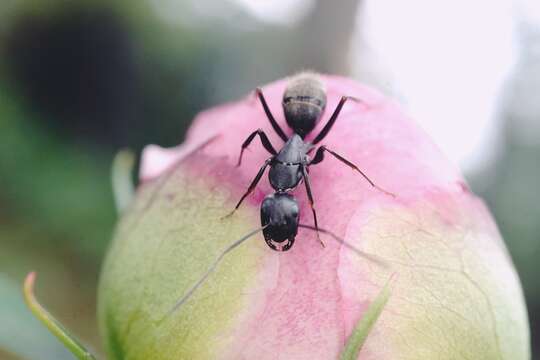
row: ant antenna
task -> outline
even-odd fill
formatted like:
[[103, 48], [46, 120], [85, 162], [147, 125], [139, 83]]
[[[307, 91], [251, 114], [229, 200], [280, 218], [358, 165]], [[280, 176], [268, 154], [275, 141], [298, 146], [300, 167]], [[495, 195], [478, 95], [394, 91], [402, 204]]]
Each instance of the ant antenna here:
[[213, 263], [207, 271], [190, 289], [184, 296], [178, 300], [172, 308], [168, 311], [160, 322], [167, 318], [171, 315], [186, 302], [199, 287], [203, 284], [210, 274], [214, 271], [225, 256], [245, 241], [251, 237], [264, 229], [268, 224], [249, 233], [233, 243], [226, 248]]
[[[217, 267], [226, 255], [250, 238], [266, 228], [268, 225], [255, 229], [230, 245], [221, 253], [206, 272], [175, 304], [163, 317], [159, 322], [160, 323], [170, 316], [181, 307], [206, 280], [210, 274], [214, 272]], [[318, 228], [319, 232], [330, 236], [334, 240], [343, 245], [354, 252], [358, 255], [386, 269], [389, 268], [389, 264], [384, 260], [377, 256], [360, 250], [332, 232], [322, 228]], [[318, 230], [313, 226], [302, 224], [298, 224], [298, 227], [308, 229], [314, 231]]]
[[384, 260], [378, 256], [364, 252], [364, 251], [360, 250], [332, 232], [328, 230], [319, 227], [319, 228], [309, 225], [302, 224], [298, 224], [298, 227], [307, 229], [329, 235], [332, 239], [339, 243], [343, 245], [354, 252], [358, 255], [386, 269], [390, 267], [388, 263]]

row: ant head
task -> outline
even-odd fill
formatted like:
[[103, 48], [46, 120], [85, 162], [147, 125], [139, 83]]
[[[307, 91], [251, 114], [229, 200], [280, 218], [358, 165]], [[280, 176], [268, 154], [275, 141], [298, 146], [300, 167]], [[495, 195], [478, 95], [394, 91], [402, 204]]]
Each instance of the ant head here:
[[286, 120], [289, 126], [298, 134], [303, 138], [314, 129], [324, 111], [326, 104], [326, 91], [324, 85], [315, 73], [301, 73], [291, 79], [284, 93], [282, 103]]
[[[269, 247], [277, 251], [286, 251], [292, 246], [298, 230], [299, 216], [299, 208], [296, 199], [291, 195], [284, 193], [277, 193], [266, 196], [261, 206], [261, 223], [264, 227], [263, 232], [264, 237]], [[279, 248], [276, 243], [279, 245], [287, 240], [287, 243]]]

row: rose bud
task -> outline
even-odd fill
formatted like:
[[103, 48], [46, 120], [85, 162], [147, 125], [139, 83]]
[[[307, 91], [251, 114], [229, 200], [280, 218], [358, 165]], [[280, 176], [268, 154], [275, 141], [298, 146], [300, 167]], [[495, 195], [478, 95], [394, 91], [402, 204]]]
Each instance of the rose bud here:
[[[454, 167], [421, 129], [393, 102], [371, 89], [345, 78], [321, 76], [327, 96], [326, 109], [314, 130], [306, 134], [305, 141], [313, 141], [329, 119], [342, 96], [353, 96], [360, 101], [347, 101], [329, 134], [320, 143], [354, 164], [380, 188], [372, 187], [361, 174], [327, 152], [322, 162], [309, 166], [309, 178], [321, 232], [322, 247], [314, 230], [300, 226], [293, 246], [287, 251], [272, 251], [259, 230], [232, 250], [230, 245], [261, 227], [260, 208], [265, 196], [275, 193], [266, 174], [234, 214], [228, 216], [270, 154], [256, 136], [237, 167], [241, 145], [254, 130], [262, 129], [277, 152], [285, 145], [268, 120], [259, 99], [253, 93], [238, 102], [205, 111], [196, 118], [183, 145], [169, 150], [149, 145], [143, 152], [139, 186], [135, 197], [122, 216], [102, 272], [99, 294], [99, 319], [109, 359], [393, 359], [526, 359], [530, 358], [528, 323], [522, 290], [509, 254], [490, 214], [483, 202], [471, 193], [458, 169]], [[271, 113], [289, 138], [293, 131], [286, 123], [281, 105], [288, 78], [262, 88]], [[290, 192], [298, 201], [300, 224], [314, 225], [304, 180]]]

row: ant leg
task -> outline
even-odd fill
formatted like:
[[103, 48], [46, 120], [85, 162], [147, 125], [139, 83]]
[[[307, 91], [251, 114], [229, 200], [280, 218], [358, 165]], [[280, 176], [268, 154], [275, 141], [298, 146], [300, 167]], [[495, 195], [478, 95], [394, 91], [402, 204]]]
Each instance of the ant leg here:
[[263, 93], [261, 88], [256, 88], [255, 92], [263, 107], [265, 113], [267, 117], [273, 128], [280, 138], [285, 142], [289, 139], [287, 137], [276, 121], [271, 112], [264, 97]]
[[349, 96], [342, 96], [342, 97], [336, 108], [327, 123], [321, 131], [311, 143], [316, 144], [323, 140], [327, 135], [331, 129], [338, 117], [340, 112], [341, 112], [342, 108], [347, 100], [351, 100], [357, 102], [361, 102], [361, 100], [357, 98]]
[[312, 194], [311, 189], [308, 172], [307, 171], [307, 167], [302, 165], [302, 171], [305, 182], [306, 190], [308, 198], [313, 215], [316, 232], [318, 241], [319, 241], [323, 248], [325, 246], [324, 242], [321, 239], [319, 235], [318, 227], [318, 223], [316, 213], [314, 206], [314, 202]]
[[395, 197], [395, 194], [387, 191], [378, 186], [371, 180], [354, 164], [330, 149], [323, 145], [318, 148], [315, 155], [313, 159], [308, 166], [320, 163], [324, 158], [324, 151], [327, 151], [339, 160], [354, 170], [358, 171], [371, 186], [388, 195]]
[[387, 269], [391, 267], [389, 263], [380, 257], [376, 255], [365, 252], [357, 248], [353, 245], [349, 243], [342, 238], [330, 231], [322, 228], [317, 229], [313, 226], [299, 223], [298, 226], [299, 228], [303, 228], [329, 235], [332, 239], [339, 243], [340, 243], [360, 256], [382, 267], [383, 268]]
[[249, 185], [248, 189], [243, 195], [235, 207], [230, 213], [225, 216], [224, 215], [221, 219], [227, 218], [233, 215], [235, 211], [239, 208], [244, 199], [253, 191], [260, 180], [267, 166], [269, 166], [273, 158], [271, 158], [266, 160], [263, 166], [262, 166], [250, 185]]
[[248, 136], [248, 137], [244, 142], [241, 147], [241, 150], [238, 161], [237, 166], [240, 166], [242, 158], [244, 151], [250, 144], [252, 142], [256, 135], [259, 135], [262, 144], [267, 151], [273, 155], [277, 155], [277, 153], [270, 141], [262, 129], [258, 129]]

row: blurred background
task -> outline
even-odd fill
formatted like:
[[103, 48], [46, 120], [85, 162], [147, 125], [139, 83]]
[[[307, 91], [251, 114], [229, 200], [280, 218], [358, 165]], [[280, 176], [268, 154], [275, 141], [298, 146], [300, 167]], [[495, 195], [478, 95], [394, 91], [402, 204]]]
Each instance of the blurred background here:
[[540, 255], [540, 192], [536, 188], [540, 176], [540, 5], [531, 0], [422, 1], [346, 0], [335, 2], [320, 0], [130, 0], [123, 1], [3, 0], [0, 4], [0, 359], [72, 359], [71, 355], [35, 321], [23, 305], [19, 287], [29, 270], [39, 270], [36, 293], [44, 305], [98, 354], [102, 352], [95, 317], [96, 289], [100, 266], [117, 218], [109, 179], [112, 160], [116, 151], [127, 146], [138, 153], [145, 144], [178, 145], [195, 114], [202, 109], [243, 96], [255, 87], [304, 69], [350, 76], [374, 86], [403, 104], [465, 173], [474, 191], [487, 201], [496, 218], [520, 274], [528, 304], [535, 360], [540, 358], [540, 285], [537, 262]]

